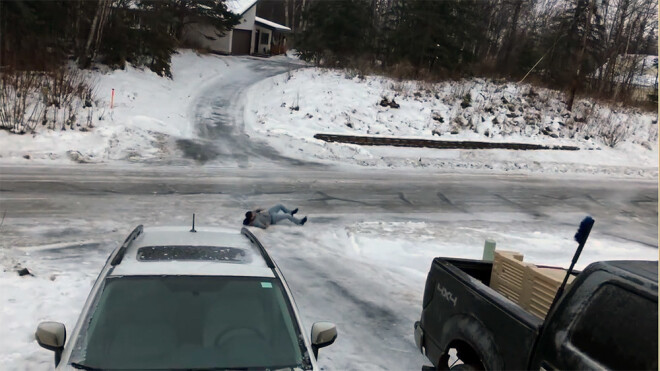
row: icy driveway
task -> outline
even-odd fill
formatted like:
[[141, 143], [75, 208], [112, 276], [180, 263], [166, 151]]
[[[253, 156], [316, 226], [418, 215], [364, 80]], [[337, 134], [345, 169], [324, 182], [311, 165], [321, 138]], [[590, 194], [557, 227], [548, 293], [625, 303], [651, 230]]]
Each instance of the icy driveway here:
[[[582, 216], [592, 214], [597, 222], [578, 266], [597, 260], [630, 258], [657, 259], [657, 182], [582, 180], [505, 176], [430, 175], [378, 172], [365, 173], [252, 171], [209, 167], [189, 169], [120, 169], [93, 167], [59, 168], [0, 168], [1, 211], [8, 212], [1, 228], [0, 323], [7, 324], [0, 350], [0, 362], [9, 370], [47, 369], [52, 363], [52, 353], [38, 347], [32, 336], [39, 320], [60, 320], [71, 329], [93, 281], [109, 253], [135, 225], [187, 225], [195, 211], [199, 225], [239, 228], [245, 209], [281, 202], [298, 208], [311, 219], [304, 227], [284, 225], [257, 232], [282, 269], [294, 293], [308, 331], [315, 320], [330, 320], [338, 324], [340, 334], [336, 344], [320, 352], [320, 366], [334, 370], [419, 369], [425, 360], [414, 349], [411, 326], [419, 314], [424, 281], [432, 257], [441, 255], [478, 258], [485, 238], [493, 237], [501, 248], [523, 251], [527, 261], [568, 265], [575, 246], [571, 239]], [[36, 276], [19, 277], [14, 271], [16, 266], [28, 267]]]
[[198, 93], [196, 102], [193, 106], [195, 130], [195, 139], [178, 139], [177, 144], [185, 158], [192, 159], [200, 163], [210, 163], [244, 167], [254, 164], [302, 165], [307, 162], [283, 156], [266, 143], [249, 137], [245, 132], [244, 113], [246, 106], [245, 92], [252, 85], [262, 80], [303, 66], [299, 61], [276, 57], [269, 59], [237, 58], [232, 59], [231, 70], [220, 79], [215, 80]]
[[[303, 63], [295, 59], [281, 56], [265, 58], [207, 55], [199, 55], [189, 50], [181, 50], [172, 57], [173, 79], [163, 78], [148, 70], [127, 66], [124, 70], [86, 72], [97, 85], [97, 106], [91, 111], [82, 110], [80, 115], [90, 119], [95, 129], [85, 132], [76, 130], [50, 131], [39, 125], [35, 134], [16, 135], [0, 130], [0, 163], [14, 163], [31, 166], [35, 163], [70, 164], [74, 161], [94, 163], [125, 163], [178, 164], [185, 165], [212, 162], [235, 166], [243, 166], [249, 157], [259, 164], [261, 158], [282, 160], [265, 143], [252, 143], [243, 133], [244, 90], [262, 79], [302, 67]], [[110, 110], [111, 91], [115, 93], [114, 104]]]

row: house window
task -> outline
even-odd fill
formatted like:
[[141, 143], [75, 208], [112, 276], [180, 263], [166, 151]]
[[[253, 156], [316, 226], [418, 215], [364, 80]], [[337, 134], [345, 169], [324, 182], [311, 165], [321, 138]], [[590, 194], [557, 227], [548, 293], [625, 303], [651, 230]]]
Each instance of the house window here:
[[260, 39], [261, 38], [260, 44], [268, 44], [269, 40], [269, 34], [262, 31]]

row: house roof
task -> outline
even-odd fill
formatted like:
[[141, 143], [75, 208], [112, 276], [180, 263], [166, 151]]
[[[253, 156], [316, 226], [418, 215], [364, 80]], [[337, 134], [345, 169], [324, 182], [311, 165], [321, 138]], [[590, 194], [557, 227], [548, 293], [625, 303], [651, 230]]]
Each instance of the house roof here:
[[225, 4], [226, 4], [228, 10], [238, 15], [243, 15], [247, 11], [253, 6], [255, 5], [258, 0], [226, 0]]
[[260, 17], [255, 17], [255, 22], [259, 23], [265, 26], [276, 30], [285, 31], [291, 31], [291, 29], [290, 28], [285, 26], [265, 19]]

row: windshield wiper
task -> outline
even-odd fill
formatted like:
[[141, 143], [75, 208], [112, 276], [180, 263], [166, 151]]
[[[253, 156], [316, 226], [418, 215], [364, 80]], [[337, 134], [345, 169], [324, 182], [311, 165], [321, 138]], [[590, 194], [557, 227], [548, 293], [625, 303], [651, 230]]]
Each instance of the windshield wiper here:
[[94, 371], [98, 371], [102, 370], [101, 368], [97, 368], [84, 365], [80, 364], [74, 362], [74, 363], [69, 364], [73, 367], [77, 369], [88, 370]]

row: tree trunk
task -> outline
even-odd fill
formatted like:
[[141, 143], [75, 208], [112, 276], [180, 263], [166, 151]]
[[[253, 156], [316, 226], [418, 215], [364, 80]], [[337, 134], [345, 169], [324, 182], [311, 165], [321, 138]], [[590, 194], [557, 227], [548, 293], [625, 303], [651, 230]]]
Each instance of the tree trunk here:
[[80, 45], [81, 41], [80, 34], [80, 24], [83, 13], [82, 9], [83, 5], [83, 0], [79, 0], [77, 3], [77, 10], [75, 19], [74, 30], [74, 49], [76, 54], [79, 54], [81, 46]]
[[516, 34], [519, 18], [520, 13], [523, 1], [521, 0], [517, 0], [515, 5], [514, 12], [509, 31], [507, 39], [507, 45], [505, 51], [504, 56], [502, 60], [506, 69], [510, 71], [511, 67], [510, 58], [512, 50], [516, 40]]
[[103, 6], [104, 0], [98, 0], [97, 5], [97, 9], [95, 13], [85, 47], [82, 54], [79, 58], [79, 62], [80, 66], [84, 68], [88, 67], [90, 62], [89, 53], [93, 40], [98, 28], [99, 23], [99, 19], [103, 11]]
[[284, 4], [285, 20], [285, 24], [286, 26], [291, 28], [290, 18], [289, 16], [289, 12], [290, 0], [284, 0]]
[[176, 10], [177, 14], [176, 16], [178, 20], [178, 23], [175, 31], [175, 35], [178, 41], [181, 41], [185, 24], [186, 12], [186, 8], [185, 10], [186, 5], [182, 1], [181, 3], [177, 3], [178, 7]]
[[101, 44], [102, 37], [104, 28], [107, 23], [108, 18], [111, 10], [109, 5], [111, 0], [102, 0], [103, 4], [104, 4], [102, 13], [101, 18], [99, 22], [99, 26], [97, 31], [97, 35], [95, 40], [94, 47], [92, 50], [92, 56], [91, 54], [92, 59], [95, 58], [99, 48]]
[[292, 32], [295, 33], [296, 25], [296, 0], [292, 0], [293, 2], [291, 18], [291, 25], [290, 27]]
[[588, 37], [591, 27], [591, 19], [594, 12], [594, 0], [588, 0], [589, 2], [588, 9], [585, 22], [585, 30], [582, 39], [582, 45], [578, 55], [576, 66], [576, 70], [571, 86], [569, 97], [567, 103], [567, 110], [572, 111], [575, 96], [579, 83], [580, 76], [581, 72], [581, 67], [584, 55], [586, 48]]
[[612, 41], [607, 43], [611, 46], [606, 69], [605, 69], [603, 78], [599, 91], [601, 92], [605, 91], [605, 87], [608, 86], [608, 92], [614, 90], [614, 78], [616, 69], [615, 68], [617, 64], [617, 57], [621, 49], [621, 40], [623, 33], [624, 22], [628, 15], [628, 8], [630, 4], [630, 0], [624, 0], [616, 9], [614, 20], [610, 28], [609, 37]]
[[[491, 12], [488, 17], [488, 23], [486, 29], [487, 40], [488, 46], [486, 52], [486, 58], [490, 58], [491, 55], [490, 52], [491, 49], [493, 44], [492, 39], [493, 41], [491, 28], [494, 17], [495, 18], [493, 13], [491, 9]], [[497, 6], [497, 4], [494, 5]]]
[[[618, 96], [622, 89], [626, 89], [629, 88], [625, 85], [628, 83], [624, 81], [617, 84], [618, 88], [616, 88], [614, 92], [613, 99], [616, 100]], [[628, 49], [630, 44], [630, 40], [632, 35], [632, 26], [630, 29], [631, 31], [629, 32], [624, 53], [625, 57], [628, 53]]]
[[306, 10], [307, 0], [302, 0], [301, 13], [301, 17], [300, 26], [299, 28], [302, 33], [306, 28], [305, 16]]

